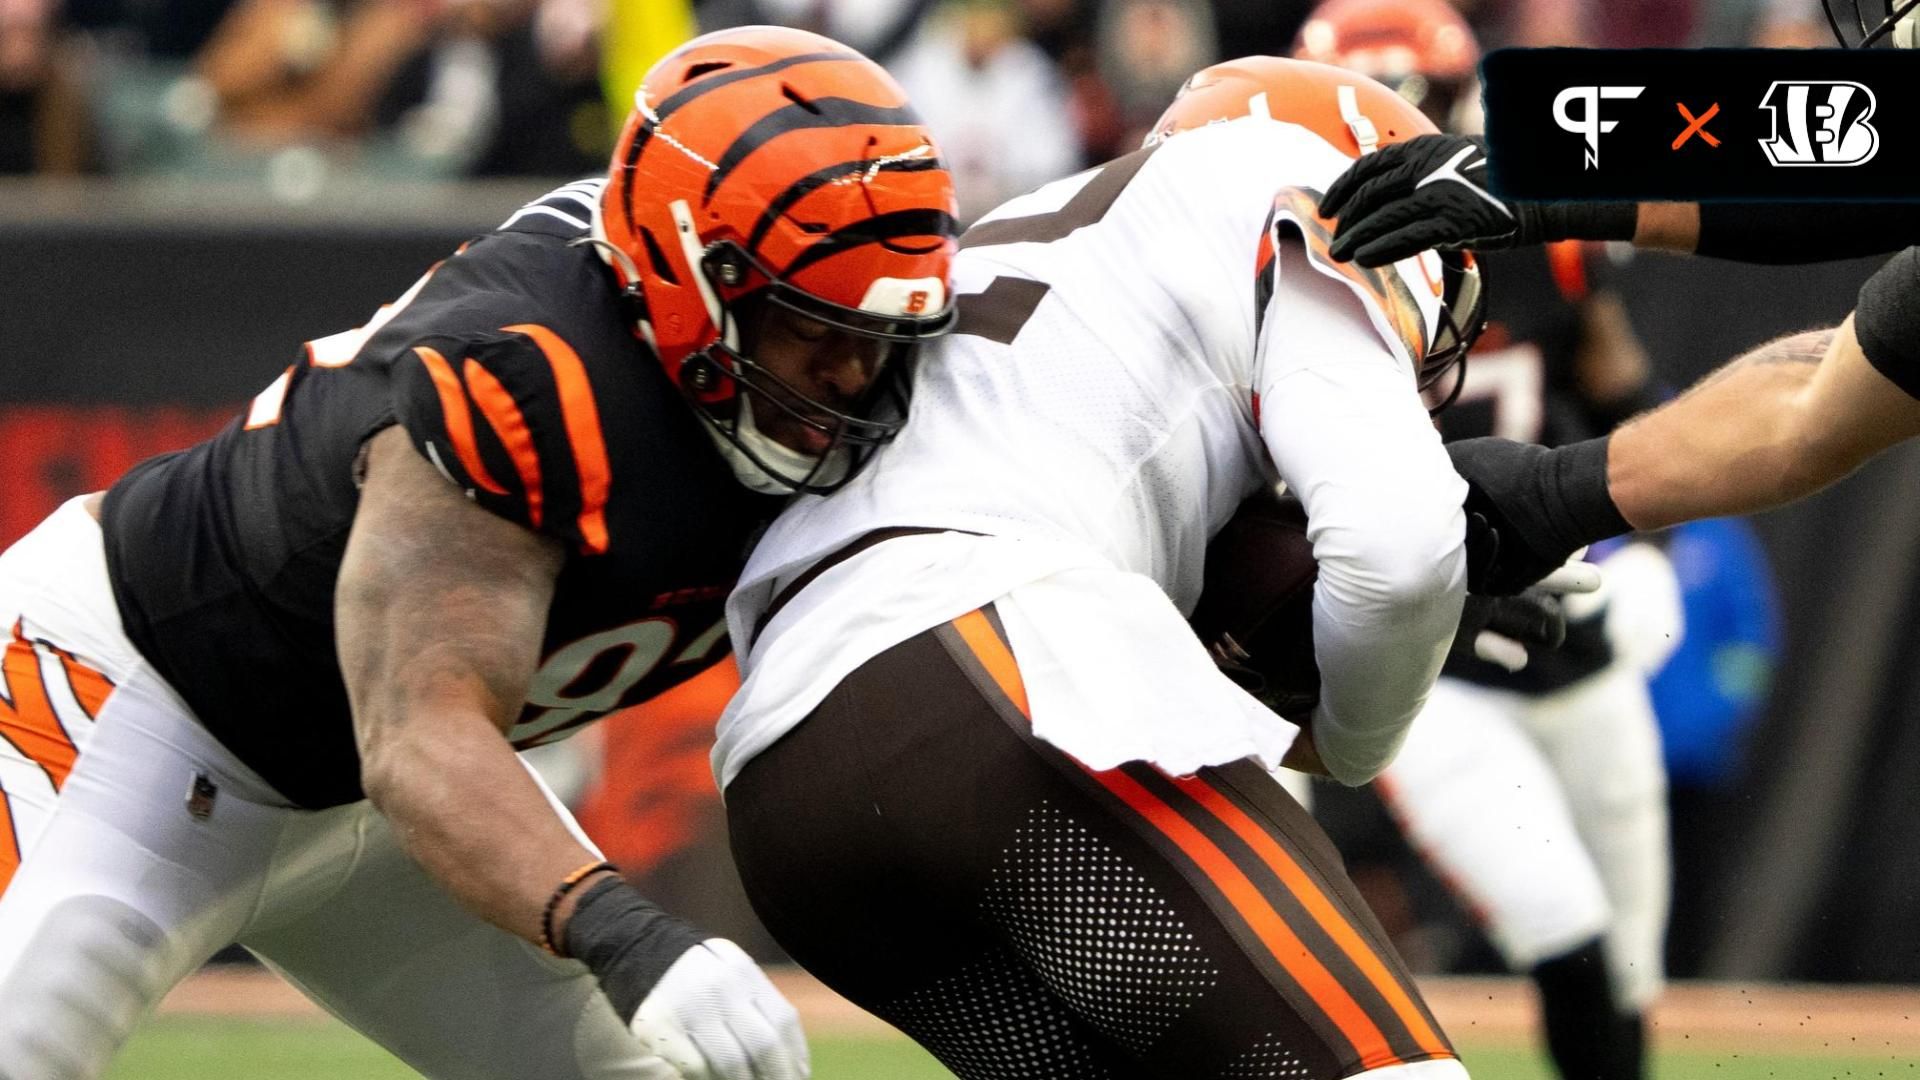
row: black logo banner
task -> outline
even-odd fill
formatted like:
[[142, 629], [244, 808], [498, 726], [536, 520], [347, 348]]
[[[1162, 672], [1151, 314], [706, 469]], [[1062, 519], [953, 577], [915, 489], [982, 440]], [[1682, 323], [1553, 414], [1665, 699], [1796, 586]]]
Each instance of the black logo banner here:
[[1920, 200], [1920, 51], [1815, 49], [1799, 50], [1720, 49], [1690, 50], [1502, 49], [1482, 62], [1491, 189], [1512, 199], [1759, 200]]

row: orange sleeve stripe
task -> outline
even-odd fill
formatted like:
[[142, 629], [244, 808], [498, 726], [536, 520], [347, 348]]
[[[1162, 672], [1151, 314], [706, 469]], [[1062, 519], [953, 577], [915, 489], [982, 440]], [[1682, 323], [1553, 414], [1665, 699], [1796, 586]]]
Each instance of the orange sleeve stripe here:
[[529, 522], [537, 530], [543, 522], [543, 493], [539, 458], [531, 432], [520, 409], [510, 393], [491, 372], [470, 358], [465, 362], [463, 371], [467, 387], [476, 405], [507, 451], [519, 475], [525, 495]]
[[1389, 1004], [1422, 1050], [1437, 1056], [1451, 1056], [1452, 1051], [1427, 1020], [1426, 1016], [1378, 955], [1292, 856], [1232, 801], [1206, 781], [1196, 776], [1173, 779], [1173, 783], [1223, 822], [1262, 859]]
[[1001, 639], [982, 610], [977, 609], [953, 620], [952, 624], [973, 653], [1006, 696], [1010, 699], [1022, 715], [1031, 718], [1028, 699], [1016, 660], [1007, 645]]
[[562, 416], [580, 480], [581, 506], [578, 525], [586, 552], [596, 554], [605, 552], [608, 546], [606, 511], [611, 481], [611, 471], [596, 402], [585, 368], [574, 348], [552, 331], [536, 324], [514, 324], [503, 328], [506, 332], [523, 334], [535, 342], [548, 361], [560, 394]]
[[418, 355], [433, 381], [440, 403], [444, 422], [455, 455], [464, 471], [480, 489], [496, 495], [504, 495], [508, 492], [490, 475], [478, 449], [467, 397], [453, 368], [439, 351], [427, 346], [416, 346], [413, 351]]
[[13, 640], [7, 644], [0, 662], [11, 706], [0, 705], [0, 732], [28, 758], [46, 771], [56, 791], [63, 786], [78, 756], [76, 747], [55, 714], [44, 682], [37, 650], [23, 637], [21, 624], [17, 621], [13, 628]]
[[1221, 892], [1282, 968], [1299, 984], [1353, 1046], [1368, 1070], [1402, 1063], [1385, 1036], [1349, 992], [1298, 937], [1250, 879], [1233, 863], [1232, 858], [1159, 797], [1121, 770], [1086, 772], [1133, 809], [1182, 850]]

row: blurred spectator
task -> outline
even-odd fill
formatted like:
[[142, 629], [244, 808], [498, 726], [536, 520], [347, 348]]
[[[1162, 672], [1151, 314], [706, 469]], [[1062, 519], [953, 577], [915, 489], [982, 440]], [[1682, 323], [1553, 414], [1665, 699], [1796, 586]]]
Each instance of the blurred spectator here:
[[861, 51], [881, 64], [890, 64], [915, 33], [922, 21], [939, 0], [704, 0], [695, 7], [699, 25], [704, 31], [749, 24], [776, 24], [800, 28], [825, 35]]
[[1794, 48], [1827, 47], [1835, 44], [1833, 33], [1819, 0], [1762, 0], [1758, 17], [1753, 28], [1751, 43], [1757, 47]]
[[[1592, 28], [1587, 22], [1590, 4], [1586, 0], [1451, 0], [1467, 18], [1486, 49], [1507, 46], [1543, 47], [1590, 45], [1594, 43]], [[1683, 5], [1688, 0], [1670, 0]], [[1634, 0], [1614, 0], [1630, 4]]]
[[84, 108], [69, 62], [64, 62], [55, 20], [55, 0], [0, 0], [0, 174], [39, 172], [77, 172], [86, 156]]
[[955, 179], [962, 219], [969, 222], [1003, 200], [1078, 169], [1081, 158], [1080, 140], [1070, 120], [1066, 86], [1042, 49], [1021, 37], [1019, 15], [1011, 0], [949, 0], [891, 67], [935, 135]]
[[[332, 172], [345, 167], [391, 179], [472, 174], [578, 175], [601, 167], [612, 135], [598, 80], [601, 7], [595, 0], [235, 0], [197, 52], [187, 61], [142, 50], [138, 33], [107, 33], [97, 106], [112, 162], [122, 171], [263, 177], [279, 195], [296, 200], [314, 196]], [[197, 13], [207, 0], [177, 0]]]
[[1200, 0], [1106, 0], [1097, 29], [1097, 66], [1108, 95], [1108, 116], [1088, 118], [1086, 132], [1097, 156], [1103, 159], [1138, 147], [1143, 136], [1191, 74], [1215, 62], [1216, 43], [1210, 9]]

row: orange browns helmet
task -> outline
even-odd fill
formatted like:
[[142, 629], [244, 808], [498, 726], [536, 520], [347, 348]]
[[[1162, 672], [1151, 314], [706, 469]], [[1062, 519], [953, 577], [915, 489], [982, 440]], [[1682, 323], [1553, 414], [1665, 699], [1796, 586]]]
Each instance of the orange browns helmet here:
[[[781, 27], [744, 27], [703, 35], [658, 62], [645, 76], [614, 152], [599, 214], [605, 240], [624, 256], [613, 260], [638, 309], [639, 328], [672, 379], [721, 437], [773, 481], [768, 490], [827, 491], [842, 484], [873, 449], [892, 438], [904, 420], [906, 362], [920, 342], [943, 333], [953, 325], [949, 272], [958, 232], [951, 176], [901, 87], [878, 65], [845, 46], [811, 33]], [[754, 362], [749, 346], [755, 327], [741, 317], [743, 304], [781, 306], [882, 351], [881, 374], [857, 407], [838, 407], [811, 399]], [[805, 457], [758, 433], [746, 395], [759, 407], [781, 410], [831, 438], [827, 452]]]
[[[1356, 158], [1380, 147], [1438, 131], [1433, 122], [1400, 95], [1373, 79], [1325, 63], [1255, 55], [1213, 65], [1190, 77], [1146, 137], [1149, 145], [1191, 129], [1255, 116], [1305, 127], [1345, 155]], [[1425, 349], [1417, 350], [1422, 392], [1433, 390], [1449, 372], [1458, 372], [1440, 407], [1452, 401], [1463, 383], [1466, 356], [1484, 324], [1484, 290], [1480, 268], [1470, 252], [1427, 252], [1392, 269], [1403, 281], [1355, 282], [1375, 294], [1399, 290], [1403, 284], [1420, 290], [1437, 276], [1440, 304], [1426, 326]], [[1324, 250], [1332, 235], [1332, 223], [1319, 218], [1306, 208], [1311, 220], [1300, 225], [1325, 234], [1316, 242], [1309, 236], [1309, 251]], [[1328, 261], [1324, 263], [1345, 278], [1370, 272]]]
[[1478, 107], [1473, 93], [1481, 47], [1460, 12], [1444, 0], [1328, 0], [1310, 13], [1294, 42], [1293, 57], [1326, 63], [1364, 74], [1391, 87], [1443, 127], [1458, 127], [1458, 109]]

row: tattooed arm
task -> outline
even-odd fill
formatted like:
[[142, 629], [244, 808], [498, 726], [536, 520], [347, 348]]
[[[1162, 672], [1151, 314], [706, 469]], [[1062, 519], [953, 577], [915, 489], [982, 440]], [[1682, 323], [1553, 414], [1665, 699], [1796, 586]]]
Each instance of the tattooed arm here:
[[1801, 498], [1848, 474], [1878, 452], [1920, 433], [1920, 403], [1877, 371], [1864, 356], [1851, 317], [1837, 329], [1796, 334], [1764, 345], [1724, 366], [1676, 400], [1625, 425], [1612, 436], [1606, 458], [1608, 488], [1621, 516], [1637, 528], [1659, 528], [1690, 519], [1765, 509]]
[[406, 851], [470, 910], [525, 939], [538, 940], [542, 911], [557, 882], [575, 868], [596, 860], [558, 817], [503, 735], [518, 717], [537, 664], [551, 595], [563, 557], [558, 544], [471, 503], [414, 450], [397, 426], [369, 441], [366, 480], [336, 590], [337, 646], [350, 697], [367, 795], [390, 820]]

